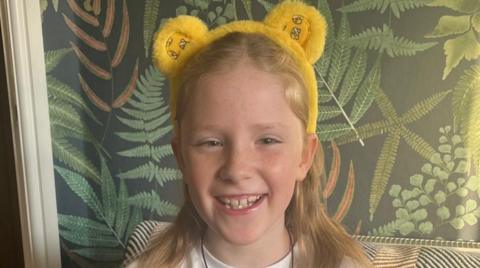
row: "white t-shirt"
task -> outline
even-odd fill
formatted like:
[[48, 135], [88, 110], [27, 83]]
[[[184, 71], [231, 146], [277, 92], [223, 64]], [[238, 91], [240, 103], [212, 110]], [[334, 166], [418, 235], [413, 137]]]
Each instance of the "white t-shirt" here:
[[[185, 258], [180, 267], [183, 268], [205, 268], [204, 262], [202, 257], [201, 246], [199, 242]], [[204, 247], [205, 259], [209, 268], [235, 268], [226, 264], [219, 260], [214, 256]], [[292, 255], [290, 251], [287, 255], [277, 262], [271, 265], [265, 268], [291, 268], [291, 263]], [[137, 265], [137, 261], [132, 262], [134, 263], [129, 264], [126, 268], [142, 268]], [[294, 250], [295, 253], [295, 247]]]
[[[203, 261], [200, 243], [194, 247], [181, 264], [180, 268], [206, 268]], [[216, 258], [204, 247], [205, 259], [209, 268], [235, 268], [224, 263]], [[277, 262], [264, 268], [291, 268], [292, 255], [290, 251], [287, 255]], [[350, 258], [346, 257], [342, 262], [339, 268], [362, 268], [358, 265], [355, 265]], [[142, 268], [137, 264], [137, 260], [125, 267], [128, 268]], [[294, 253], [297, 257], [296, 251], [297, 253], [296, 247], [294, 247]]]

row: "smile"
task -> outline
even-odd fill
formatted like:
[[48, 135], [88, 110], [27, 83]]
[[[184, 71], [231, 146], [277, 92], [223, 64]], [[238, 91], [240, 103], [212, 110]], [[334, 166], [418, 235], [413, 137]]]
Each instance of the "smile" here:
[[217, 198], [226, 208], [234, 210], [238, 210], [247, 209], [252, 207], [258, 203], [265, 195], [266, 194], [261, 194], [259, 195], [258, 195], [241, 196], [241, 198], [221, 197], [217, 197]]

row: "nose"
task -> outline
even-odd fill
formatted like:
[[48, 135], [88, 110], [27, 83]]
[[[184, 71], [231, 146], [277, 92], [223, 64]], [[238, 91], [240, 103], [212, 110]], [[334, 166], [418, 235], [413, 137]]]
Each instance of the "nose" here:
[[251, 169], [253, 162], [253, 156], [251, 150], [248, 146], [240, 146], [236, 145], [234, 146], [228, 146], [225, 151], [224, 160], [223, 164], [219, 172], [219, 176], [222, 180], [235, 181], [251, 178], [252, 174]]

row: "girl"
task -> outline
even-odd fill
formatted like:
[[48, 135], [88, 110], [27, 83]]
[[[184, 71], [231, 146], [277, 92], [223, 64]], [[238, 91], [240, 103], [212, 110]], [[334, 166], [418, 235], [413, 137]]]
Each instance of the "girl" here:
[[[237, 22], [225, 25], [210, 32], [194, 18], [182, 16], [169, 22], [156, 36], [155, 55], [158, 67], [168, 75], [171, 81], [171, 112], [175, 127], [172, 145], [185, 185], [185, 201], [174, 223], [164, 227], [157, 226], [144, 253], [127, 267], [316, 267], [370, 267], [361, 250], [340, 225], [329, 218], [321, 202], [320, 178], [323, 171], [323, 154], [315, 132], [317, 107], [316, 84], [311, 64], [320, 56], [325, 36], [325, 22], [316, 10], [299, 3], [287, 2], [276, 7], [263, 23], [251, 22]], [[317, 30], [321, 38], [313, 36]]]

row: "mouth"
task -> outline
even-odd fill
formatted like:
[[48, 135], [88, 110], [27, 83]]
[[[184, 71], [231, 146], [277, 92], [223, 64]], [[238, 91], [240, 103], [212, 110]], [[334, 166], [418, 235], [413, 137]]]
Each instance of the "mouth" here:
[[221, 196], [216, 197], [219, 202], [224, 205], [227, 209], [236, 210], [242, 210], [251, 208], [255, 206], [261, 202], [266, 195], [267, 194], [257, 194], [255, 195], [242, 195], [233, 197]]

